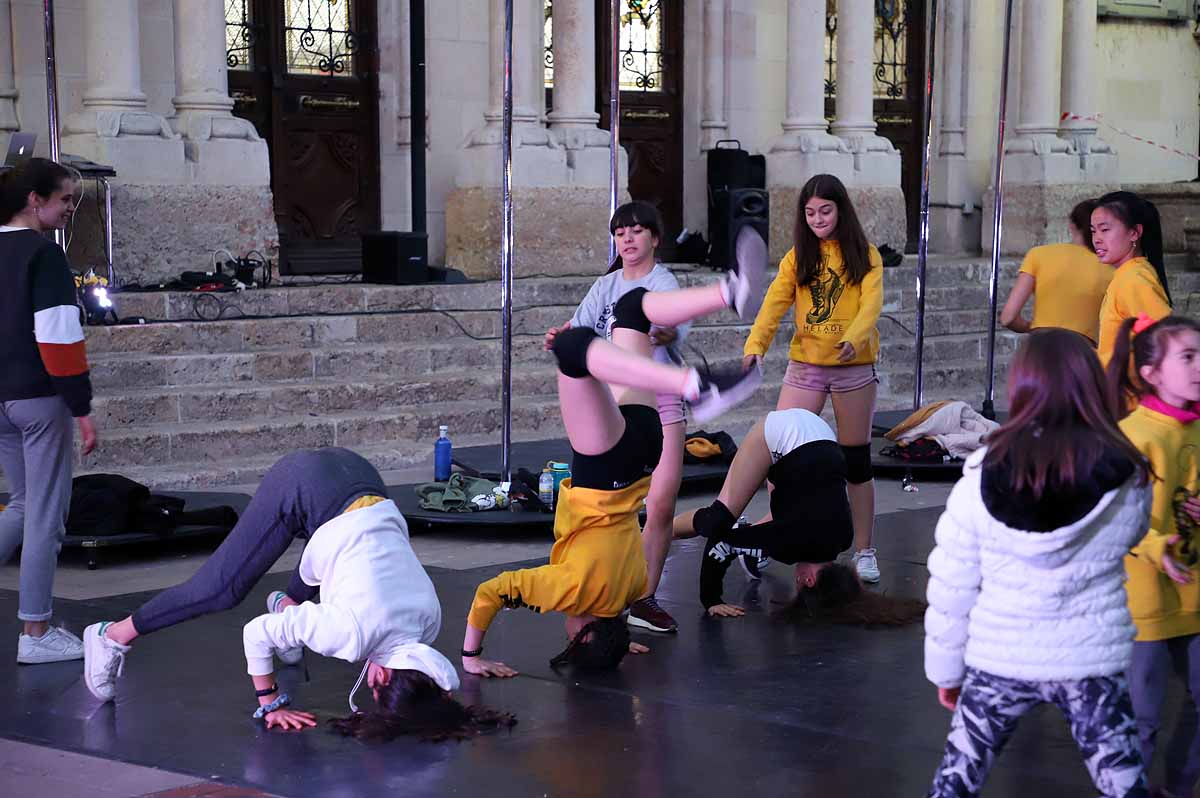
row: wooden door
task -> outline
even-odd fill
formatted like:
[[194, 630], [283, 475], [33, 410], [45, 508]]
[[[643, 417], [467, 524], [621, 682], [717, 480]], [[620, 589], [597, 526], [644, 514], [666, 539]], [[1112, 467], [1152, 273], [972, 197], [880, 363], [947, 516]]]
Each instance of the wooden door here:
[[280, 270], [282, 274], [361, 272], [361, 233], [380, 229], [377, 69], [373, 31], [376, 10], [374, 0], [225, 0], [230, 91], [235, 100], [234, 113], [252, 122], [269, 145], [276, 219], [280, 235]]
[[[683, 0], [622, 0], [620, 57], [621, 71], [619, 141], [627, 152], [629, 168], [628, 189], [632, 198], [649, 202], [659, 208], [666, 229], [658, 252], [665, 261], [673, 259], [676, 237], [683, 227], [683, 152], [682, 129], [683, 55]], [[611, 3], [606, 0], [597, 0], [597, 109], [601, 116], [600, 127], [609, 130], [611, 85]]]

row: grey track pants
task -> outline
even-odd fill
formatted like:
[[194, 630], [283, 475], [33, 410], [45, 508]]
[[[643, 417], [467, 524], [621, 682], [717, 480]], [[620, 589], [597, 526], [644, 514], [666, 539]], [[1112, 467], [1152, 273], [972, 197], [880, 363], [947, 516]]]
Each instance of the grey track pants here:
[[22, 547], [19, 576], [19, 597], [18, 618], [23, 621], [46, 621], [52, 617], [52, 592], [58, 554], [63, 540], [71, 493], [74, 423], [61, 397], [48, 397], [0, 402], [0, 466], [10, 487], [10, 499], [0, 518], [0, 563], [8, 562], [18, 546]]

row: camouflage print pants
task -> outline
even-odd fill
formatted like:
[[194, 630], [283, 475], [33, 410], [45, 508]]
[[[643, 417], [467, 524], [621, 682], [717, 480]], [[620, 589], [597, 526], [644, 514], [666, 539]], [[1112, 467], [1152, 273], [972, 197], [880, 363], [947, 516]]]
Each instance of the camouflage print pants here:
[[1107, 798], [1145, 798], [1148, 793], [1127, 682], [1124, 676], [1088, 678], [1076, 681], [1032, 682], [1000, 677], [968, 668], [941, 764], [928, 794], [930, 798], [962, 798], [979, 795], [993, 762], [1025, 713], [1041, 703], [1053, 703], [1064, 713], [1096, 788]]

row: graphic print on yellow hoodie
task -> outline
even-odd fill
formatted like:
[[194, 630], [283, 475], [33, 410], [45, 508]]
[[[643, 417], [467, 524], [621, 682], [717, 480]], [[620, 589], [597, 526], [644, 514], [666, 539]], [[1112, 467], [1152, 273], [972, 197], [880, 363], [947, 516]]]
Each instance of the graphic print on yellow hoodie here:
[[[1200, 633], [1200, 564], [1197, 559], [1196, 525], [1181, 507], [1200, 487], [1200, 421], [1187, 423], [1140, 405], [1118, 425], [1129, 439], [1150, 461], [1156, 476], [1149, 531], [1125, 559], [1129, 606], [1137, 631], [1136, 641], [1153, 641]], [[1193, 582], [1185, 585], [1176, 584], [1161, 570], [1162, 554], [1168, 550], [1174, 559], [1192, 570]], [[1169, 547], [1167, 541], [1177, 533], [1181, 542]]]
[[[873, 364], [877, 359], [879, 338], [876, 326], [882, 309], [883, 291], [883, 270], [881, 257], [874, 246], [869, 246], [868, 253], [870, 268], [860, 284], [849, 284], [840, 245], [836, 240], [821, 241], [822, 269], [808, 286], [797, 286], [795, 249], [790, 249], [781, 261], [778, 273], [767, 292], [744, 348], [744, 355], [765, 355], [788, 308], [795, 305], [796, 331], [790, 346], [788, 359], [812, 365], [829, 366]], [[855, 358], [846, 364], [838, 363], [839, 345], [849, 341], [855, 348]]]

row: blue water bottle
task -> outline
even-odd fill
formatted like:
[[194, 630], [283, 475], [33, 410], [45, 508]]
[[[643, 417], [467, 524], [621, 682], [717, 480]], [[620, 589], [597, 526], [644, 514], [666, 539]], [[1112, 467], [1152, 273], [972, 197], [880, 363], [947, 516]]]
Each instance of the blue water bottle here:
[[448, 435], [448, 427], [444, 425], [439, 425], [439, 436], [435, 444], [435, 481], [442, 482], [449, 480], [451, 473], [451, 457], [452, 445]]

